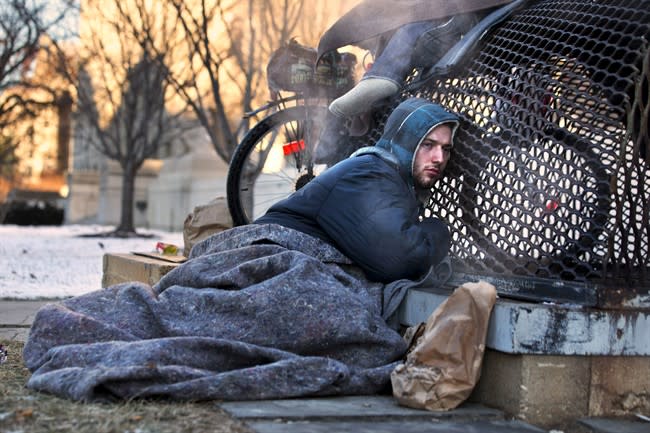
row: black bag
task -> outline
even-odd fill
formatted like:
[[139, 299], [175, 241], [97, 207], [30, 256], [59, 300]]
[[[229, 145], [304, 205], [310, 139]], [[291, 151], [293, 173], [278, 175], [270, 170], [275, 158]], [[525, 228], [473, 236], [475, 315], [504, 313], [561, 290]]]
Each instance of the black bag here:
[[267, 79], [269, 87], [272, 93], [276, 93], [282, 90], [286, 91], [303, 92], [307, 91], [313, 83], [314, 67], [316, 59], [316, 50], [312, 48], [301, 45], [294, 38], [289, 43], [276, 50], [272, 55], [267, 66]]
[[350, 53], [339, 53], [335, 51], [325, 54], [317, 66], [316, 64], [316, 50], [298, 43], [295, 39], [291, 39], [289, 43], [282, 46], [273, 53], [267, 66], [267, 80], [271, 94], [276, 94], [281, 91], [287, 91], [305, 93], [311, 96], [320, 96], [334, 98], [340, 96], [355, 85], [354, 72], [357, 57]]
[[314, 85], [325, 90], [327, 96], [334, 98], [342, 95], [352, 88], [355, 84], [354, 72], [356, 64], [356, 56], [351, 53], [340, 53], [337, 51], [332, 51], [323, 55], [315, 69], [314, 80]]

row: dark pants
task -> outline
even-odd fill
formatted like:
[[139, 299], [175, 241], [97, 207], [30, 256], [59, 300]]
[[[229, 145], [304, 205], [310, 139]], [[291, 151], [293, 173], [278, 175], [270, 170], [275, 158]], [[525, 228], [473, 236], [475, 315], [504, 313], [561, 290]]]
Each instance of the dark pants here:
[[438, 20], [417, 22], [404, 25], [395, 31], [376, 57], [372, 66], [364, 75], [362, 79], [373, 78], [381, 78], [394, 81], [400, 87], [408, 74], [415, 68], [433, 65], [474, 25], [478, 22], [478, 16], [473, 13], [468, 13]]

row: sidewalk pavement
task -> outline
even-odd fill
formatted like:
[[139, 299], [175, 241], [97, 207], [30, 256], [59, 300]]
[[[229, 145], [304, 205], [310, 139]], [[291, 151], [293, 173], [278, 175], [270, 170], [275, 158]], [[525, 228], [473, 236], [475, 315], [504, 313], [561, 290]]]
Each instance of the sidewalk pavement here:
[[504, 412], [475, 404], [466, 403], [453, 410], [435, 412], [410, 408], [398, 405], [395, 399], [389, 395], [374, 395], [372, 396], [348, 396], [220, 403], [219, 406], [232, 416], [244, 422], [256, 433], [421, 433], [543, 433], [546, 431], [521, 421], [506, 419]]
[[28, 300], [4, 300], [0, 299], [0, 339], [4, 340], [19, 341], [25, 342], [27, 338], [31, 324], [37, 311], [41, 306], [54, 301], [50, 300], [26, 301]]

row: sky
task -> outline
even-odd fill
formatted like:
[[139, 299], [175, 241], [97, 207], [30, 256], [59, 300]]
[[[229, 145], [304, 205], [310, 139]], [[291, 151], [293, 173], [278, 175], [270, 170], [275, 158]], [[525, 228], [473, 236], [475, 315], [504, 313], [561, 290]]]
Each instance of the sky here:
[[102, 272], [102, 258], [105, 253], [155, 252], [157, 242], [171, 243], [183, 248], [182, 232], [173, 233], [154, 230], [137, 230], [140, 232], [155, 235], [151, 238], [118, 239], [114, 238], [82, 237], [78, 235], [106, 232], [115, 227], [92, 225], [41, 226], [28, 227], [12, 225], [0, 225], [0, 299], [59, 299], [87, 293], [101, 288]]

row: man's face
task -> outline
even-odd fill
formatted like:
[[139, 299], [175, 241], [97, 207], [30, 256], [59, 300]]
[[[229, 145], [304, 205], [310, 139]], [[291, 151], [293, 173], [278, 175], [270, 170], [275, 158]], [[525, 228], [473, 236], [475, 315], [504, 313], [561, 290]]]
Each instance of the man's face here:
[[451, 154], [452, 144], [452, 130], [450, 126], [444, 124], [435, 128], [428, 133], [420, 144], [415, 154], [413, 166], [413, 176], [416, 187], [422, 189], [430, 189], [442, 173], [448, 162]]

